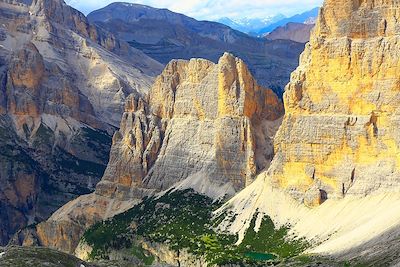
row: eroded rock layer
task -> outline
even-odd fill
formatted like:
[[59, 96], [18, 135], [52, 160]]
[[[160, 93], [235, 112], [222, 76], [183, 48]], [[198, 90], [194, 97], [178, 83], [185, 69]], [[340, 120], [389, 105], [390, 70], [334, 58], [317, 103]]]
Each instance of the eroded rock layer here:
[[[189, 61], [172, 61], [158, 78], [152, 88], [146, 101], [139, 97], [132, 96], [127, 102], [120, 129], [114, 135], [109, 163], [102, 181], [97, 185], [95, 193], [81, 197], [69, 203], [59, 210], [46, 222], [39, 225], [35, 231], [25, 231], [16, 236], [16, 241], [21, 243], [34, 243], [57, 248], [69, 252], [73, 252], [84, 229], [96, 221], [110, 217], [131, 207], [144, 197], [172, 188], [183, 189], [192, 188], [213, 198], [231, 196], [252, 182], [257, 172], [269, 166], [273, 153], [272, 140], [283, 114], [283, 107], [276, 95], [270, 90], [258, 86], [242, 60], [226, 53], [217, 64], [201, 59], [193, 59]], [[54, 229], [51, 231], [44, 231], [40, 229]]]

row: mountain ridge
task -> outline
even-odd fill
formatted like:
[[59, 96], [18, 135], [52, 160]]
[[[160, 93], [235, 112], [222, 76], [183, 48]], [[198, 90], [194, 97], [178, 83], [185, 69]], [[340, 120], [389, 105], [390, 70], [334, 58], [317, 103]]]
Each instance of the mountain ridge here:
[[301, 43], [305, 43], [309, 42], [310, 38], [311, 32], [315, 25], [314, 24], [294, 23], [291, 22], [277, 28], [270, 33], [264, 36], [268, 39], [270, 40], [285, 39], [295, 41]]
[[270, 41], [260, 38], [256, 38], [230, 28], [217, 22], [199, 21], [181, 14], [176, 13], [166, 10], [162, 10], [134, 5], [116, 3], [94, 12], [88, 15], [89, 20], [113, 32], [120, 38], [128, 42], [134, 47], [141, 50], [149, 56], [164, 64], [166, 64], [175, 58], [188, 60], [192, 58], [204, 58], [216, 62], [226, 52], [231, 52], [244, 60], [259, 83], [265, 87], [272, 88], [280, 97], [292, 70], [297, 66], [298, 56], [303, 49], [303, 45], [296, 42], [284, 40]]
[[259, 18], [249, 19], [245, 18], [241, 19], [233, 19], [226, 17], [218, 19], [217, 22], [221, 23], [230, 27], [236, 30], [246, 33], [250, 35], [257, 35], [260, 30], [265, 27], [282, 19], [286, 18], [285, 16], [281, 14], [276, 14], [278, 15], [268, 17], [263, 19], [264, 18]]

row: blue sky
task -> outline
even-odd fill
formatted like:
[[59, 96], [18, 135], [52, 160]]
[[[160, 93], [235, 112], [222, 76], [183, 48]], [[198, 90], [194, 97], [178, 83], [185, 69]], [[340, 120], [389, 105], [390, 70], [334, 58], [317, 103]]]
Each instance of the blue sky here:
[[[215, 20], [222, 17], [239, 18], [262, 18], [281, 13], [288, 16], [306, 11], [322, 4], [323, 0], [128, 0], [125, 2], [144, 4], [159, 8], [167, 8], [173, 11], [181, 13], [202, 20]], [[92, 11], [103, 7], [110, 3], [115, 2], [111, 0], [65, 0], [68, 4], [76, 8], [86, 14]]]

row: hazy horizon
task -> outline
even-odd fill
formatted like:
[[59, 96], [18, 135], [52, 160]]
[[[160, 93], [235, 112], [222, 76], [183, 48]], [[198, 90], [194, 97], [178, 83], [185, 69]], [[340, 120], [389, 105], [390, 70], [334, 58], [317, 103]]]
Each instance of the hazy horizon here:
[[286, 16], [290, 16], [304, 12], [321, 5], [324, 0], [283, 0], [279, 1], [273, 0], [254, 0], [250, 3], [246, 1], [240, 0], [222, 1], [224, 0], [187, 0], [183, 1], [165, 0], [139, 0], [123, 1], [101, 0], [89, 0], [85, 1], [73, 0], [66, 0], [67, 3], [85, 14], [104, 7], [114, 2], [125, 2], [142, 4], [157, 8], [166, 8], [172, 11], [185, 14], [186, 15], [201, 20], [217, 20], [221, 18], [226, 17], [233, 19], [250, 18], [265, 18], [281, 14]]

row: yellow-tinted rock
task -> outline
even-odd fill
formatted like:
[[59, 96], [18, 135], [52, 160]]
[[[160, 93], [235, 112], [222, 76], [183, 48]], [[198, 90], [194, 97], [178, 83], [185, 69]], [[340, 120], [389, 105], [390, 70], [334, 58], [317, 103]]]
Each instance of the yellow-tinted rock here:
[[[288, 191], [299, 200], [304, 200], [310, 207], [319, 203], [318, 198], [307, 198], [307, 192], [321, 190], [327, 193], [328, 198], [341, 198], [348, 194], [365, 194], [381, 188], [390, 189], [400, 185], [400, 135], [398, 129], [400, 125], [400, 32], [397, 21], [400, 15], [400, 3], [396, 1], [372, 1], [326, 0], [322, 9], [313, 35], [302, 56], [299, 68], [293, 73], [285, 95], [286, 116], [276, 138], [275, 147], [277, 154], [269, 172], [275, 185]], [[306, 172], [310, 166], [315, 170], [311, 176]]]

